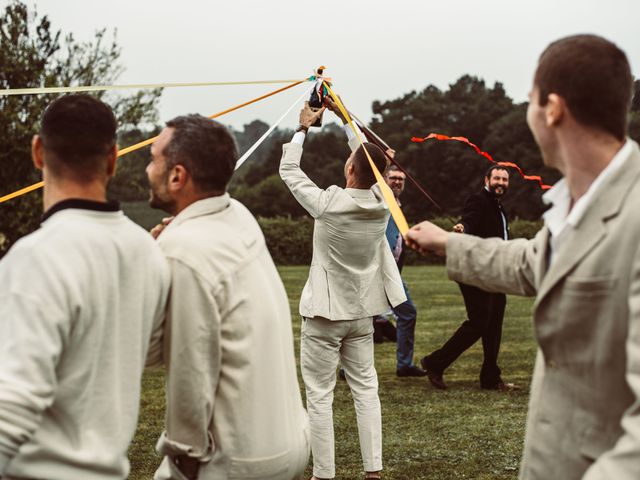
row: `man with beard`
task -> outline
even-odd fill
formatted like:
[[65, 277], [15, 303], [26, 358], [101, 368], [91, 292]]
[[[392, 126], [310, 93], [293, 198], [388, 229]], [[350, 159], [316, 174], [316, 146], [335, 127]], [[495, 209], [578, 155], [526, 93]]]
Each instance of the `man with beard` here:
[[148, 364], [164, 363], [167, 369], [167, 405], [165, 430], [158, 443], [158, 450], [165, 457], [155, 479], [247, 479], [290, 480], [302, 473], [308, 461], [307, 422], [297, 379], [290, 311], [286, 293], [257, 222], [248, 210], [225, 192], [238, 158], [235, 142], [225, 127], [200, 115], [188, 115], [170, 120], [153, 145], [147, 172], [151, 189], [150, 206], [164, 210], [175, 216], [165, 227], [156, 229], [159, 244], [169, 263], [172, 282], [164, 328], [164, 348], [153, 348]]
[[[442, 347], [421, 360], [422, 367], [426, 371], [431, 384], [440, 389], [448, 389], [443, 379], [443, 373], [458, 357], [478, 340], [482, 339], [484, 358], [480, 374], [480, 385], [482, 389], [505, 390], [514, 390], [517, 386], [502, 382], [501, 372], [497, 362], [500, 345], [504, 312], [506, 304], [506, 296], [502, 293], [491, 293], [469, 285], [458, 283], [466, 306], [468, 318]], [[501, 204], [500, 200], [507, 190], [509, 183], [509, 173], [504, 166], [497, 164], [490, 167], [484, 177], [484, 189], [472, 195], [466, 200], [461, 220], [453, 228], [454, 232], [473, 235], [484, 238], [496, 237], [508, 240], [508, 225], [507, 216]]]

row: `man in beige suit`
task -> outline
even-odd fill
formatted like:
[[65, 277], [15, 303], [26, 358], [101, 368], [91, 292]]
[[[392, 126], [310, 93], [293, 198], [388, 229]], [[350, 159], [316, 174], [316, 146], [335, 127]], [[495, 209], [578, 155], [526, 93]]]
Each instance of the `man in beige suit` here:
[[414, 247], [447, 255], [447, 270], [452, 279], [494, 291], [536, 296], [533, 317], [539, 349], [533, 378], [521, 479], [534, 480], [636, 480], [640, 478], [640, 151], [637, 144], [626, 137], [628, 110], [631, 102], [632, 78], [625, 54], [605, 38], [581, 34], [554, 42], [540, 56], [527, 115], [528, 123], [541, 150], [545, 164], [558, 169], [565, 176], [543, 198], [554, 206], [544, 214], [545, 226], [533, 240], [502, 241], [444, 232], [426, 221], [413, 228], [407, 236]]
[[[300, 168], [302, 145], [306, 132], [322, 112], [315, 113], [306, 105], [300, 116], [300, 126], [291, 143], [284, 145], [280, 168], [280, 175], [297, 200], [315, 220], [312, 264], [300, 301], [300, 313], [303, 318], [301, 342], [301, 367], [307, 395], [315, 479], [329, 479], [335, 476], [332, 405], [338, 361], [342, 363], [354, 399], [362, 456], [367, 478], [380, 478], [379, 472], [382, 468], [381, 417], [377, 377], [374, 365], [372, 316], [388, 311], [388, 302], [395, 307], [406, 300], [399, 272], [385, 237], [389, 211], [375, 182], [375, 178], [364, 151], [350, 129], [349, 144], [353, 152], [345, 164], [346, 189], [333, 185], [325, 190], [315, 185]], [[387, 163], [384, 153], [372, 144], [365, 144], [378, 169], [383, 172]]]
[[149, 363], [163, 362], [167, 368], [167, 398], [166, 429], [157, 444], [164, 459], [155, 479], [193, 479], [206, 480], [247, 479], [292, 480], [302, 473], [308, 461], [308, 424], [301, 397], [296, 372], [290, 311], [286, 292], [266, 246], [262, 232], [250, 212], [225, 192], [237, 159], [234, 140], [222, 125], [198, 115], [188, 115], [171, 120], [151, 148], [152, 158], [147, 169], [151, 190], [150, 204], [176, 216], [159, 234], [158, 242], [169, 263], [172, 282], [164, 329], [164, 342], [152, 344]]

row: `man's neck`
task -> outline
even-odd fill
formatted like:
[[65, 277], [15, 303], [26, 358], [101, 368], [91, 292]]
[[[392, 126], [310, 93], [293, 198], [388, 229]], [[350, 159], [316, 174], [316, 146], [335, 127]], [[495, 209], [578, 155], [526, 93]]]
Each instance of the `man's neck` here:
[[54, 205], [62, 201], [69, 199], [79, 199], [90, 200], [100, 202], [106, 202], [106, 186], [103, 181], [97, 180], [87, 184], [81, 184], [67, 180], [54, 180], [45, 178], [45, 183], [43, 197], [43, 205], [45, 213]]
[[580, 136], [565, 144], [561, 151], [561, 156], [564, 160], [561, 170], [566, 180], [570, 193], [572, 204], [584, 195], [595, 180], [609, 164], [625, 143], [610, 136], [596, 133], [590, 136]]

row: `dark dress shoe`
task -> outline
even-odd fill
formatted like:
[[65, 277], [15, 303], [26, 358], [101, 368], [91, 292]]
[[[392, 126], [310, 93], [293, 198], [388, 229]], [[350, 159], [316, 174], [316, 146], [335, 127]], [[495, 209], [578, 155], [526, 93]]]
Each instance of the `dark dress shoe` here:
[[421, 365], [427, 376], [430, 383], [435, 387], [439, 389], [444, 390], [448, 389], [448, 387], [444, 381], [442, 373], [437, 373], [432, 370], [427, 366], [425, 361], [426, 357], [420, 360]]
[[406, 365], [396, 370], [396, 375], [399, 377], [423, 377], [427, 375], [427, 372], [415, 365], [407, 366]]

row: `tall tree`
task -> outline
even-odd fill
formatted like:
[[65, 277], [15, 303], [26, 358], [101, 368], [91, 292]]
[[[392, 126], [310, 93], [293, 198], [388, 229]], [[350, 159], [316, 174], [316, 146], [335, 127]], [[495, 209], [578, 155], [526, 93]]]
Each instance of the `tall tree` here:
[[[61, 31], [54, 29], [46, 15], [40, 15], [20, 0], [11, 0], [0, 15], [0, 89], [95, 84], [110, 84], [124, 71], [119, 61], [120, 53], [115, 34], [109, 40], [105, 29], [99, 30], [91, 42], [77, 42], [71, 33], [64, 36]], [[23, 95], [19, 96], [0, 96], [0, 196], [40, 180], [40, 175], [31, 164], [30, 147], [32, 135], [38, 131], [40, 117], [44, 109], [58, 95]], [[0, 254], [21, 236], [37, 228], [41, 211], [41, 194], [32, 193], [0, 205], [0, 232], [6, 239], [0, 247]], [[116, 96], [101, 92], [96, 95], [111, 105], [115, 112], [122, 132], [134, 127], [152, 124], [157, 121], [157, 105], [161, 90], [143, 91], [129, 96]]]

